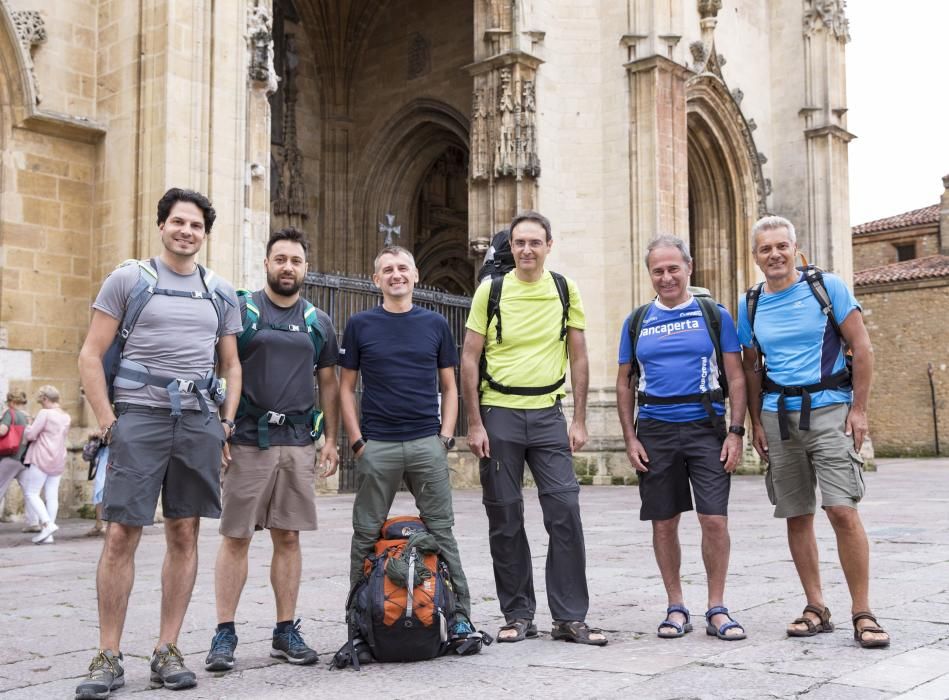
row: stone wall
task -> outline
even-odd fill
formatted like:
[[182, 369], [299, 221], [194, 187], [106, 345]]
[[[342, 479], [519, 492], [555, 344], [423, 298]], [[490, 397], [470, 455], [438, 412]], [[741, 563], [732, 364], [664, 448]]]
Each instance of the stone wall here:
[[923, 228], [914, 228], [868, 235], [860, 235], [855, 237], [853, 243], [854, 269], [858, 271], [898, 262], [896, 246], [915, 243], [915, 258], [940, 254], [939, 243], [938, 225], [934, 225]]
[[856, 294], [864, 310], [865, 321], [874, 347], [875, 366], [869, 412], [870, 432], [876, 456], [933, 455], [934, 451], [933, 412], [927, 366], [933, 364], [938, 419], [943, 455], [949, 450], [949, 326], [946, 322], [946, 311], [949, 307], [949, 279], [931, 282], [896, 284], [857, 288]]

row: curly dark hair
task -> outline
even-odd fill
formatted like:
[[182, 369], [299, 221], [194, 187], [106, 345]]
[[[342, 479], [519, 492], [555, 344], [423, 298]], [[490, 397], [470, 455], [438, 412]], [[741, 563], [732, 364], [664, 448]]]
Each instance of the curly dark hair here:
[[160, 227], [165, 223], [174, 205], [181, 201], [193, 203], [201, 210], [203, 214], [206, 233], [210, 233], [216, 217], [216, 213], [209, 199], [201, 193], [192, 190], [177, 188], [171, 188], [160, 199], [157, 206], [157, 223]]
[[293, 227], [288, 227], [272, 233], [268, 241], [266, 248], [266, 257], [269, 257], [272, 248], [275, 243], [284, 240], [300, 244], [302, 246], [305, 256], [308, 252], [308, 243], [303, 232]]

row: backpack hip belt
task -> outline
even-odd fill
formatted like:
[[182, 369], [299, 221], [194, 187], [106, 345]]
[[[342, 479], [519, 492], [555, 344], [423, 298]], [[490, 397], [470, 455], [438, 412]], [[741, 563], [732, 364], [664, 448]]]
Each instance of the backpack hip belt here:
[[778, 393], [778, 413], [781, 441], [790, 440], [788, 414], [785, 403], [786, 397], [802, 397], [799, 425], [799, 430], [806, 431], [810, 430], [811, 393], [819, 391], [837, 389], [852, 390], [852, 376], [850, 368], [845, 368], [816, 383], [800, 386], [786, 386], [775, 384], [765, 372], [762, 379], [762, 389], [768, 393]]
[[508, 395], [535, 396], [542, 396], [550, 393], [558, 389], [563, 386], [566, 380], [566, 373], [558, 381], [548, 385], [539, 387], [514, 387], [503, 385], [495, 381], [488, 373], [485, 366], [482, 370], [482, 379], [494, 390], [500, 393]]
[[171, 406], [171, 416], [182, 416], [182, 394], [195, 394], [206, 423], [210, 420], [210, 410], [201, 390], [217, 393], [219, 380], [215, 375], [196, 380], [175, 378], [154, 374], [136, 369], [120, 362], [116, 373], [116, 377], [152, 386], [167, 389]]
[[717, 416], [712, 403], [722, 403], [725, 398], [723, 389], [717, 389], [711, 391], [679, 396], [661, 397], [648, 395], [643, 392], [637, 392], [637, 402], [641, 405], [668, 405], [698, 403], [702, 404], [710, 418], [714, 420]]
[[311, 439], [316, 440], [322, 435], [323, 419], [323, 413], [313, 407], [303, 413], [282, 413], [258, 407], [242, 394], [237, 413], [237, 418], [248, 416], [257, 420], [257, 437], [258, 447], [265, 450], [270, 448], [269, 425], [275, 425], [279, 426], [288, 423], [295, 426], [300, 425], [308, 426]]

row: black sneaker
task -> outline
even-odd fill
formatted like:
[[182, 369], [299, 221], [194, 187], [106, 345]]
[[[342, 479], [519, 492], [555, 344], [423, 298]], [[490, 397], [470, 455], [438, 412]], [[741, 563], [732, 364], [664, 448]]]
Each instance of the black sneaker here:
[[278, 629], [274, 630], [270, 656], [274, 658], [284, 658], [291, 664], [306, 665], [315, 664], [318, 660], [317, 652], [306, 645], [299, 630], [301, 620], [297, 619], [293, 626], [283, 633], [278, 633]]
[[228, 629], [222, 629], [217, 631], [212, 640], [211, 644], [211, 648], [205, 662], [205, 668], [209, 671], [227, 671], [233, 669], [235, 662], [234, 652], [238, 642], [238, 638], [236, 634]]
[[121, 653], [116, 657], [111, 650], [100, 650], [94, 658], [89, 667], [89, 673], [76, 689], [75, 700], [103, 700], [109, 697], [111, 691], [119, 688], [125, 685], [124, 672], [121, 662], [123, 658]]
[[153, 688], [163, 687], [174, 690], [193, 687], [197, 684], [196, 675], [185, 667], [183, 657], [175, 645], [170, 643], [161, 646], [154, 651], [150, 662], [151, 674], [151, 683]]

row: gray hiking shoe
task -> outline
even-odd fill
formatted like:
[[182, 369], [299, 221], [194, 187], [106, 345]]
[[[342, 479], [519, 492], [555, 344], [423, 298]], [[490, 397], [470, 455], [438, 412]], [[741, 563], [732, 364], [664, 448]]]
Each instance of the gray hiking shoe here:
[[285, 632], [281, 633], [274, 629], [271, 652], [270, 657], [286, 659], [289, 663], [299, 665], [308, 665], [315, 664], [318, 660], [318, 653], [307, 645], [300, 634], [300, 622], [298, 618], [294, 625]]
[[89, 667], [89, 673], [76, 689], [75, 700], [103, 700], [109, 697], [111, 691], [121, 687], [125, 684], [124, 671], [121, 662], [123, 657], [121, 653], [117, 656], [110, 650], [99, 650]]
[[211, 671], [227, 671], [233, 669], [235, 664], [235, 660], [234, 653], [238, 642], [238, 638], [236, 634], [228, 629], [221, 629], [216, 632], [212, 640], [210, 651], [206, 658], [205, 665], [206, 670]]
[[185, 667], [183, 657], [175, 644], [165, 644], [155, 650], [151, 659], [151, 683], [153, 688], [163, 687], [174, 690], [193, 687], [197, 684], [196, 675]]

